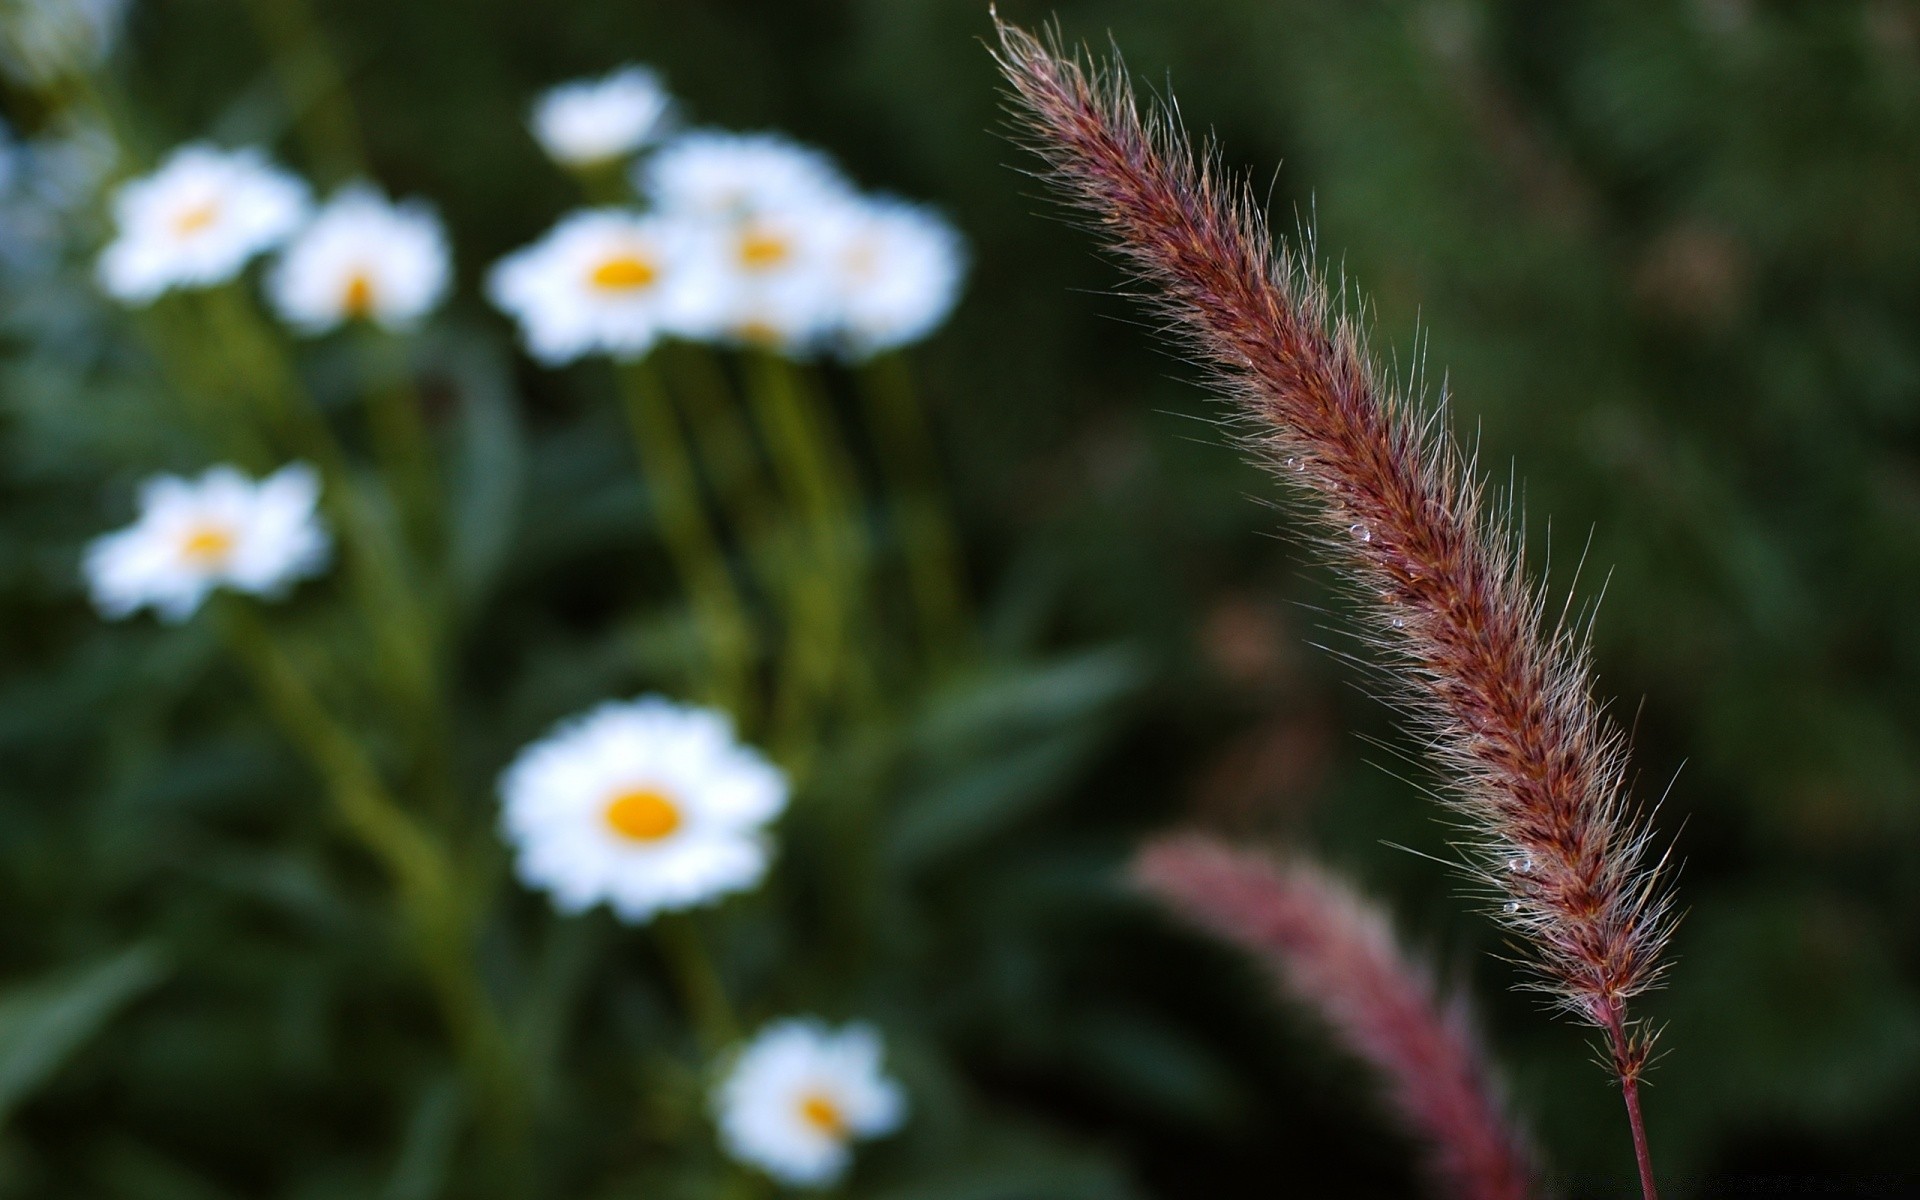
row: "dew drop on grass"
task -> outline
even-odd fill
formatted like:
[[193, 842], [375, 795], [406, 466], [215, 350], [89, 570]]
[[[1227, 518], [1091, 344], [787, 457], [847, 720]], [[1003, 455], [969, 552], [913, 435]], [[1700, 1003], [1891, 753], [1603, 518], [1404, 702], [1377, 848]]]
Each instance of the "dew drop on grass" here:
[[1364, 523], [1356, 522], [1349, 527], [1349, 533], [1362, 543], [1371, 541], [1371, 531]]

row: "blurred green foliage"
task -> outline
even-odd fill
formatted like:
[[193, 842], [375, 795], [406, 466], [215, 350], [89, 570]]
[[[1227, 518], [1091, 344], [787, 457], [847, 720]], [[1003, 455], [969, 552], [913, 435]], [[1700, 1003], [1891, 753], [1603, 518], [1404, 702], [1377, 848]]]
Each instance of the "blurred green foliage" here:
[[[455, 661], [459, 796], [484, 834], [497, 768], [559, 715], [674, 678], [644, 505], [617, 419], [589, 376], [514, 366], [507, 327], [477, 301], [477, 273], [573, 201], [523, 131], [527, 98], [548, 83], [637, 59], [659, 67], [703, 123], [782, 130], [829, 148], [861, 183], [935, 200], [969, 233], [977, 264], [961, 314], [917, 363], [942, 432], [980, 605], [980, 652], [953, 676], [915, 682], [885, 722], [845, 731], [797, 812], [774, 886], [711, 915], [725, 973], [763, 1016], [804, 1005], [881, 1022], [917, 1110], [906, 1134], [872, 1150], [860, 1193], [893, 1198], [1406, 1193], [1406, 1156], [1355, 1073], [1302, 1022], [1274, 1017], [1252, 973], [1139, 909], [1116, 880], [1140, 832], [1190, 818], [1311, 845], [1393, 902], [1410, 930], [1474, 987], [1517, 1103], [1573, 1194], [1618, 1195], [1627, 1163], [1619, 1104], [1577, 1033], [1538, 1012], [1443, 868], [1384, 843], [1443, 853], [1448, 832], [1395, 756], [1404, 744], [1351, 670], [1305, 643], [1343, 639], [1337, 601], [1177, 363], [1158, 355], [1083, 235], [1051, 217], [1000, 137], [984, 4], [952, 0], [323, 1], [314, 9], [341, 61], [381, 182], [437, 201], [452, 226], [461, 281], [453, 312], [422, 353], [451, 398], [439, 434], [460, 516], [451, 557], [466, 611]], [[1008, 17], [1118, 43], [1143, 82], [1171, 81], [1188, 119], [1258, 177], [1283, 225], [1297, 212], [1377, 307], [1380, 350], [1453, 394], [1457, 425], [1497, 478], [1518, 477], [1540, 569], [1598, 595], [1598, 665], [1684, 869], [1672, 984], [1645, 1007], [1667, 1029], [1648, 1104], [1656, 1160], [1679, 1196], [1746, 1174], [1835, 1178], [1907, 1172], [1920, 1093], [1920, 635], [1908, 614], [1920, 577], [1920, 16], [1898, 0], [1323, 4], [1312, 0], [1003, 0]], [[0, 419], [0, 972], [0, 1195], [210, 1198], [476, 1195], [473, 1113], [394, 930], [385, 885], [331, 823], [310, 775], [260, 714], [209, 626], [102, 625], [84, 605], [75, 566], [84, 539], [123, 520], [132, 479], [207, 456], [155, 407], [156, 382], [79, 275], [8, 288]], [[601, 916], [560, 922], [538, 897], [509, 896], [479, 944], [488, 982], [509, 1013], [539, 1118], [537, 1195], [717, 1195], [701, 1126], [696, 1069], [649, 941]], [[296, 139], [303, 65], [275, 68], [239, 0], [137, 1], [116, 72], [156, 151], [199, 133], [263, 141], [324, 182]], [[25, 93], [7, 96], [16, 129], [45, 116]]]

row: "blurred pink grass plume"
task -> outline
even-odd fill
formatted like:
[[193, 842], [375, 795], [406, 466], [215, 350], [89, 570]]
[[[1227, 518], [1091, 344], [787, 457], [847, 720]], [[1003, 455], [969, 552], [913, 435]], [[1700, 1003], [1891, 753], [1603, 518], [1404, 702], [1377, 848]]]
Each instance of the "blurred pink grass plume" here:
[[1365, 632], [1383, 659], [1388, 690], [1412, 714], [1464, 832], [1466, 866], [1495, 898], [1493, 908], [1564, 1011], [1601, 1029], [1625, 1100], [1645, 1197], [1655, 1196], [1637, 1089], [1651, 1042], [1628, 1018], [1628, 1001], [1655, 983], [1671, 923], [1669, 894], [1660, 866], [1647, 867], [1648, 830], [1627, 801], [1625, 740], [1592, 695], [1586, 641], [1564, 621], [1548, 626], [1542, 593], [1527, 580], [1512, 523], [1485, 515], [1481, 477], [1446, 428], [1443, 405], [1428, 406], [1380, 377], [1355, 316], [1331, 295], [1305, 250], [1277, 243], [1244, 181], [1224, 172], [1210, 146], [1196, 153], [1169, 103], [1142, 115], [1123, 68], [1093, 65], [996, 18], [1017, 136], [1043, 160], [1042, 178], [1057, 187], [1134, 274], [1137, 292], [1233, 407], [1229, 418], [1251, 454], [1293, 488], [1368, 617]]
[[1284, 993], [1319, 1016], [1347, 1049], [1378, 1072], [1387, 1099], [1409, 1131], [1424, 1143], [1425, 1165], [1441, 1193], [1459, 1200], [1524, 1200], [1534, 1194], [1532, 1160], [1501, 1106], [1463, 998], [1443, 996], [1429, 971], [1402, 953], [1384, 912], [1330, 873], [1304, 860], [1278, 858], [1232, 847], [1212, 838], [1190, 834], [1165, 837], [1149, 843], [1134, 863], [1134, 880], [1186, 920], [1249, 953], [1273, 974]]

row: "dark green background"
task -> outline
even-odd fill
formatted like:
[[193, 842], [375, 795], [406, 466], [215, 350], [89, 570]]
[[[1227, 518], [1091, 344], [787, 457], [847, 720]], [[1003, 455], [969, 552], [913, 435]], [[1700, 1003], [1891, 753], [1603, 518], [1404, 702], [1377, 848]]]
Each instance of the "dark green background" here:
[[[1498, 480], [1519, 479], [1534, 557], [1563, 589], [1585, 549], [1584, 598], [1606, 591], [1595, 625], [1600, 689], [1634, 731], [1639, 788], [1683, 864], [1671, 986], [1643, 1006], [1667, 1031], [1647, 1102], [1656, 1160], [1679, 1196], [1754, 1176], [1869, 1179], [1911, 1173], [1920, 1114], [1920, 621], [1920, 9], [1905, 3], [1326, 3], [1321, 0], [1004, 0], [1005, 16], [1120, 45], [1142, 85], [1175, 89], [1187, 120], [1268, 187], [1277, 224], [1316, 226], [1321, 250], [1372, 298], [1382, 355], [1454, 394], [1457, 426]], [[1475, 992], [1515, 1100], [1573, 1194], [1621, 1195], [1627, 1148], [1617, 1102], [1581, 1033], [1540, 1013], [1445, 869], [1384, 842], [1442, 854], [1448, 837], [1364, 675], [1308, 643], [1347, 649], [1338, 599], [1259, 474], [1239, 462], [1183, 365], [1161, 353], [1082, 232], [1059, 220], [1003, 136], [984, 2], [329, 0], [316, 7], [346, 65], [382, 182], [436, 199], [450, 220], [461, 270], [457, 317], [505, 335], [476, 299], [481, 267], [541, 231], [572, 198], [522, 130], [527, 99], [542, 86], [635, 59], [661, 68], [698, 122], [782, 130], [831, 150], [859, 182], [939, 203], [972, 240], [976, 266], [957, 319], [919, 358], [950, 457], [977, 594], [1055, 652], [1125, 642], [1146, 666], [1117, 730], [1052, 806], [977, 848], [948, 897], [983, 945], [923, 967], [963, 1000], [950, 1042], [981, 1096], [1157, 1195], [1400, 1195], [1407, 1156], [1358, 1077], [1306, 1021], [1270, 1017], [1254, 977], [1123, 901], [1053, 916], [1034, 856], [1104, 879], [1139, 834], [1189, 819], [1312, 847], [1393, 903], [1408, 932]], [[212, 738], [244, 778], [274, 742], [225, 718], [218, 684], [193, 685], [205, 647], [94, 626], [68, 578], [75, 546], [110, 518], [100, 479], [18, 418], [6, 427], [6, 753], [23, 755], [1, 780], [8, 970], [45, 971], [113, 932], [248, 953], [257, 936], [151, 864], [177, 844], [140, 818], [136, 845], [96, 849], [176, 738]], [[216, 1098], [195, 1056], [224, 1035], [205, 1023], [142, 1039], [138, 1007], [15, 1125], [53, 1163], [116, 1153], [166, 1164], [185, 1196], [300, 1195], [295, 1181], [369, 1138], [352, 1080], [273, 1092], [237, 1066]], [[214, 0], [139, 1], [120, 69], [159, 146], [214, 128], [275, 130], [271, 75], [237, 6]], [[273, 962], [225, 961], [222, 988], [269, 996], [286, 975], [337, 967], [285, 946]], [[566, 416], [565, 380], [520, 367], [519, 395], [534, 422]], [[285, 1127], [284, 1144], [239, 1150], [222, 1126], [253, 1103]], [[130, 739], [112, 724], [144, 709], [121, 695], [178, 688], [169, 717]], [[597, 612], [589, 563], [565, 575], [571, 619]], [[998, 945], [995, 910], [1026, 905], [1030, 942]], [[522, 651], [562, 675], [570, 662], [558, 635]], [[361, 1047], [353, 1078], [376, 1078], [397, 1050]], [[147, 648], [132, 681], [107, 669], [132, 638]], [[178, 977], [147, 1004], [193, 1008]], [[84, 829], [44, 811], [82, 805]]]

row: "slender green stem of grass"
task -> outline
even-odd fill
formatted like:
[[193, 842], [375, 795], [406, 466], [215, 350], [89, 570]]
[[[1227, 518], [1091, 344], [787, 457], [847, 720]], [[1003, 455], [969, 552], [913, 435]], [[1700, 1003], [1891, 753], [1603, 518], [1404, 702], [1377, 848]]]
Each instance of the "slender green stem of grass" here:
[[727, 560], [719, 534], [701, 495], [695, 463], [678, 415], [651, 364], [643, 360], [618, 365], [619, 390], [632, 428], [638, 456], [662, 536], [696, 614], [705, 644], [709, 698], [745, 725], [754, 718], [754, 697], [751, 674], [755, 638], [750, 616]]
[[936, 666], [946, 661], [961, 645], [969, 628], [963, 564], [950, 514], [942, 500], [938, 454], [928, 418], [918, 398], [909, 364], [903, 354], [891, 353], [874, 358], [860, 370], [861, 390], [884, 473], [893, 492], [894, 522], [916, 606], [925, 653]]

